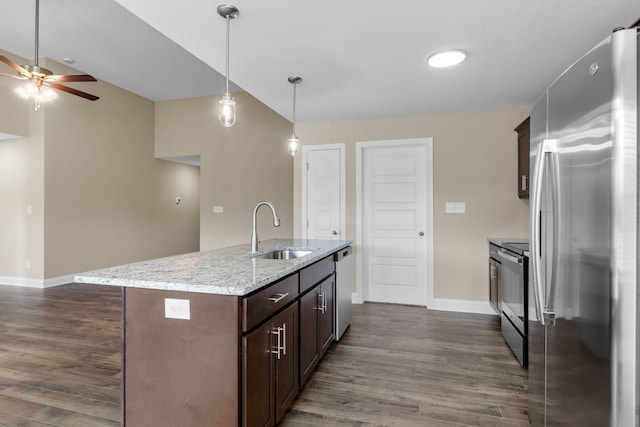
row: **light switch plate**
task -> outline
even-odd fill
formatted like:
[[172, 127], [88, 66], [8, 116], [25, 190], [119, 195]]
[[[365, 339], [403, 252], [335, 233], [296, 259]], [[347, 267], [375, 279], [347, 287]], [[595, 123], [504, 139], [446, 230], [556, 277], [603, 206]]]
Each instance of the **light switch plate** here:
[[223, 213], [223, 207], [221, 206], [214, 206], [213, 209], [213, 213]]
[[190, 320], [190, 301], [187, 299], [177, 299], [165, 298], [165, 318], [186, 320]]
[[465, 202], [446, 202], [445, 209], [446, 213], [465, 213]]

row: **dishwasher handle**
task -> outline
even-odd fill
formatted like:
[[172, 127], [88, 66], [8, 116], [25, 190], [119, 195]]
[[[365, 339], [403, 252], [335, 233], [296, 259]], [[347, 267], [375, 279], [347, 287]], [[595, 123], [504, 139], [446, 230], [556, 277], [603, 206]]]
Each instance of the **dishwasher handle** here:
[[522, 265], [523, 263], [523, 259], [519, 257], [511, 255], [504, 251], [505, 250], [500, 249], [498, 252], [499, 257], [512, 262], [515, 263]]
[[334, 254], [334, 261], [338, 262], [352, 254], [352, 248], [353, 247], [349, 246], [347, 247], [342, 249]]

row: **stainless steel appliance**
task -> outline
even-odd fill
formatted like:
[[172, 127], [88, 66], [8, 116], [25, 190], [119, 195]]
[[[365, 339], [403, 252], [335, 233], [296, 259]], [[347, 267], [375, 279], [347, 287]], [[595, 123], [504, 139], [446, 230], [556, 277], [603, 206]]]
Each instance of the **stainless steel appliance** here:
[[638, 95], [638, 29], [616, 31], [578, 60], [551, 85], [533, 107], [531, 114], [531, 265], [533, 294], [531, 298], [529, 329], [529, 415], [534, 426], [594, 426], [639, 427], [638, 354]]
[[527, 290], [528, 284], [528, 243], [505, 243], [498, 251], [498, 255], [501, 260], [502, 268], [501, 285], [502, 283], [501, 328], [503, 337], [521, 364], [526, 367], [528, 362], [527, 343], [527, 314], [528, 294]]
[[500, 259], [498, 254], [500, 249], [495, 243], [489, 243], [489, 292], [490, 296], [489, 300], [491, 305], [499, 315], [501, 314], [502, 296], [502, 287], [501, 283], [502, 269]]
[[336, 253], [334, 256], [336, 275], [336, 298], [335, 321], [335, 340], [339, 341], [351, 322], [352, 314], [352, 247], [347, 247]]

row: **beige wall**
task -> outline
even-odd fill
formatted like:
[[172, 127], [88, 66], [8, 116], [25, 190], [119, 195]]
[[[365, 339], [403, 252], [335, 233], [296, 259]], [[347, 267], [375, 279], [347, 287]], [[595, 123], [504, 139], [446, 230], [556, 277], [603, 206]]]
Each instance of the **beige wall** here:
[[[17, 136], [26, 137], [28, 134], [28, 114], [29, 106], [23, 102], [16, 102], [21, 99], [13, 92], [15, 88], [20, 82], [17, 80], [5, 77], [0, 77], [0, 140], [3, 137]], [[19, 64], [25, 64], [25, 60], [0, 49], [0, 54]], [[9, 75], [17, 74], [13, 69], [1, 62], [0, 67], [0, 73], [11, 74]]]
[[[346, 143], [346, 160], [347, 238], [356, 241], [356, 193], [355, 182], [356, 142], [427, 137], [433, 138], [434, 274], [434, 298], [441, 299], [488, 301], [487, 259], [488, 255], [487, 236], [528, 237], [528, 201], [518, 199], [516, 190], [517, 172], [517, 137], [513, 130], [529, 113], [529, 105], [506, 108], [459, 112], [422, 114], [411, 116], [315, 123], [297, 124], [297, 133], [304, 145]], [[295, 222], [294, 235], [301, 236], [301, 167], [299, 155], [295, 164], [294, 212]], [[444, 210], [445, 202], [466, 202], [466, 214], [446, 214]]]
[[[0, 260], [0, 277], [50, 279], [80, 272], [90, 269], [197, 250], [199, 245], [199, 168], [154, 159], [154, 106], [152, 102], [103, 82], [80, 84], [74, 87], [101, 96], [100, 100], [92, 102], [61, 93], [56, 100], [35, 112], [29, 102], [29, 138], [0, 142], [1, 158], [16, 170], [10, 185], [0, 185], [0, 197], [8, 202], [9, 208], [3, 203], [0, 215], [1, 233], [10, 238], [0, 240], [0, 254], [16, 253], [6, 261]], [[60, 64], [44, 60], [43, 65], [60, 73], [77, 72]], [[32, 270], [24, 271], [26, 259], [31, 259]], [[27, 217], [25, 204], [32, 206], [33, 213]], [[175, 197], [182, 197], [181, 205], [175, 205]], [[0, 179], [7, 173], [2, 167]], [[8, 102], [28, 103], [19, 99]]]
[[[156, 157], [166, 157], [200, 155], [201, 161], [200, 222], [200, 249], [205, 250], [250, 242], [252, 211], [258, 201], [265, 200], [273, 201], [283, 225], [274, 229], [268, 209], [262, 207], [259, 217], [259, 234], [261, 239], [276, 237], [290, 238], [293, 234], [293, 159], [286, 151], [286, 143], [290, 130], [291, 123], [247, 93], [234, 94], [238, 107], [236, 124], [231, 128], [222, 128], [217, 119], [217, 102], [220, 97], [202, 97], [156, 103]], [[213, 214], [213, 206], [221, 206], [225, 212], [221, 214]]]
[[[29, 137], [9, 140], [0, 140], [0, 260], [0, 284], [19, 278], [30, 280], [42, 280], [44, 276], [44, 139], [43, 134], [44, 116], [29, 108], [25, 113], [26, 122], [31, 124]], [[6, 99], [1, 108], [10, 109], [14, 106], [19, 110], [24, 100], [17, 97]]]

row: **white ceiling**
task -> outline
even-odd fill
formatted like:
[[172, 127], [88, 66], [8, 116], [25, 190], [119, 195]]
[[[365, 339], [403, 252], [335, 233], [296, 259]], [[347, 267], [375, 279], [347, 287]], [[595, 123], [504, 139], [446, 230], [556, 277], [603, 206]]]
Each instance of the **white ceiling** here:
[[[482, 0], [406, 0], [393, 2], [374, 0], [232, 0], [241, 16], [231, 22], [231, 79], [239, 86], [287, 118], [291, 117], [292, 89], [286, 77], [297, 74], [303, 78], [297, 89], [297, 121], [304, 122], [388, 116], [483, 108], [534, 103], [545, 87], [578, 57], [608, 35], [613, 28], [633, 24], [640, 16], [640, 0]], [[40, 0], [40, 55], [60, 61], [66, 56], [76, 60], [72, 67], [155, 101], [224, 93], [224, 78], [214, 70], [225, 71], [225, 20], [215, 12], [220, 0]], [[0, 0], [0, 48], [31, 59], [34, 51], [34, 0]], [[451, 69], [431, 69], [424, 64], [428, 54], [447, 48], [460, 48], [470, 53], [467, 61]], [[90, 83], [74, 86], [90, 92]]]

